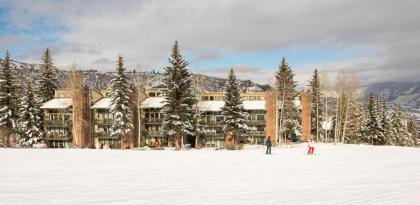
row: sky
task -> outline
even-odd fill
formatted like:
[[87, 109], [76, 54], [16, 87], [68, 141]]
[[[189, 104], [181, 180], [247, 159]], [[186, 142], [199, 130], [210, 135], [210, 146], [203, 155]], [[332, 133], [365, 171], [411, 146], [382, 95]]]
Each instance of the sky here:
[[65, 69], [75, 62], [81, 69], [95, 69], [101, 71], [113, 71], [118, 54], [124, 55], [126, 68], [130, 70], [148, 71], [152, 70], [159, 71], [168, 64], [168, 59], [172, 45], [177, 41], [185, 58], [189, 61], [192, 72], [225, 78], [232, 67], [240, 79], [249, 80], [264, 84], [271, 84], [282, 57], [284, 57], [296, 74], [296, 79], [302, 87], [306, 84], [315, 68], [333, 77], [338, 71], [356, 75], [361, 84], [390, 81], [420, 81], [420, 3], [415, 0], [357, 0], [353, 1], [343, 0], [262, 0], [258, 1], [238, 0], [115, 0], [36, 0], [0, 0], [0, 50], [3, 56], [7, 49], [15, 60], [30, 63], [39, 63], [42, 53], [46, 47], [51, 48], [55, 64], [58, 68]]

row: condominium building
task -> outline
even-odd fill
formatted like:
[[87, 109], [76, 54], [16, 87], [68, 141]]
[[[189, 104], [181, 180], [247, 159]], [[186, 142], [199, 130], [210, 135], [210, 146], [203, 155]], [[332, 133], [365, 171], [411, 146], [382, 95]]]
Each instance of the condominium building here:
[[[44, 126], [48, 147], [69, 147], [76, 144], [83, 147], [102, 148], [131, 148], [139, 146], [174, 146], [174, 140], [162, 133], [163, 111], [164, 100], [161, 89], [154, 88], [146, 90], [143, 96], [138, 98], [132, 111], [136, 117], [134, 121], [134, 127], [130, 135], [123, 139], [111, 135], [114, 118], [110, 111], [111, 105], [111, 99], [107, 96], [110, 90], [106, 89], [100, 92], [93, 90], [89, 90], [90, 101], [88, 107], [89, 115], [83, 115], [89, 119], [81, 120], [89, 124], [88, 138], [80, 131], [74, 134], [75, 126], [73, 122], [73, 102], [68, 91], [61, 89], [56, 91], [55, 98], [45, 103], [41, 107], [44, 113]], [[279, 121], [278, 117], [280, 107], [275, 94], [269, 90], [265, 92], [246, 92], [241, 94], [243, 101], [243, 107], [247, 114], [247, 119], [246, 123], [248, 128], [246, 134], [242, 139], [243, 143], [254, 144], [264, 144], [265, 139], [270, 136], [274, 144], [280, 142], [278, 125]], [[223, 148], [224, 146], [223, 116], [222, 111], [225, 96], [225, 92], [203, 92], [198, 94], [197, 112], [200, 116], [199, 125], [199, 132], [197, 137], [185, 137], [184, 142], [193, 146]], [[296, 101], [296, 105], [301, 111], [303, 131], [302, 140], [310, 140], [310, 93], [302, 92]], [[132, 101], [137, 100], [133, 97]]]

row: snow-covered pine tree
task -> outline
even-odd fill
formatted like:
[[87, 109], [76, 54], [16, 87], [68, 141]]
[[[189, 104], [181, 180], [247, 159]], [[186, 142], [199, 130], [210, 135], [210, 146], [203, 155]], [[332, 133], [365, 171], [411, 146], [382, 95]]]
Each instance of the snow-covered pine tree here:
[[5, 56], [1, 64], [0, 77], [0, 126], [4, 128], [7, 132], [5, 141], [7, 145], [10, 145], [10, 139], [12, 135], [17, 133], [17, 124], [16, 124], [18, 117], [18, 82], [15, 78], [16, 76], [15, 71], [15, 67], [10, 56], [9, 52], [7, 51]]
[[370, 94], [367, 108], [366, 119], [363, 132], [363, 137], [367, 143], [374, 145], [380, 144], [381, 134], [381, 129], [378, 120], [377, 105], [374, 98], [373, 94]]
[[111, 135], [117, 137], [122, 141], [126, 139], [131, 132], [133, 128], [133, 118], [132, 111], [130, 107], [130, 96], [132, 91], [129, 88], [130, 86], [128, 78], [125, 72], [123, 58], [120, 54], [118, 57], [116, 71], [111, 81], [111, 88], [112, 90], [110, 94], [111, 102], [110, 111], [114, 117], [114, 120], [112, 126], [112, 130]]
[[312, 130], [312, 134], [316, 136], [315, 137], [316, 141], [319, 141], [319, 135], [321, 127], [321, 123], [320, 116], [322, 115], [321, 110], [322, 105], [321, 104], [321, 91], [319, 74], [317, 69], [315, 69], [312, 78], [309, 82], [310, 90], [311, 88], [312, 98], [312, 107], [311, 112], [312, 124], [311, 126]]
[[391, 126], [390, 121], [391, 121], [389, 113], [389, 110], [387, 105], [387, 101], [385, 97], [383, 96], [379, 111], [380, 111], [380, 117], [379, 115], [380, 121], [381, 133], [383, 141], [383, 145], [384, 144], [392, 145], [392, 140], [393, 142], [390, 126]]
[[407, 129], [411, 136], [413, 142], [413, 146], [416, 146], [417, 145], [418, 135], [416, 126], [416, 122], [412, 116], [408, 122]]
[[48, 101], [54, 98], [54, 93], [57, 88], [58, 81], [57, 76], [57, 71], [53, 64], [53, 61], [49, 48], [47, 48], [44, 53], [41, 59], [40, 70], [40, 76], [38, 94], [39, 99], [40, 103], [43, 103]]
[[280, 114], [279, 118], [280, 120], [279, 124], [280, 132], [285, 138], [290, 134], [296, 134], [300, 133], [299, 118], [300, 120], [299, 112], [295, 104], [294, 100], [298, 93], [296, 91], [297, 82], [294, 79], [294, 73], [289, 66], [284, 57], [283, 57], [278, 71], [276, 73], [276, 80], [277, 96], [281, 106]]
[[171, 56], [169, 59], [170, 66], [164, 67], [164, 76], [163, 80], [165, 87], [164, 93], [165, 101], [162, 111], [164, 116], [162, 129], [164, 134], [169, 136], [171, 138], [175, 139], [175, 145], [176, 149], [180, 149], [184, 142], [184, 137], [193, 137], [197, 134], [197, 129], [195, 121], [196, 115], [196, 110], [194, 107], [197, 99], [194, 95], [193, 88], [192, 77], [187, 67], [188, 63], [181, 55], [177, 40], [172, 49]]
[[39, 105], [36, 100], [33, 87], [32, 80], [28, 79], [24, 96], [22, 97], [18, 122], [18, 127], [20, 135], [20, 144], [25, 147], [32, 147], [32, 145], [43, 141], [43, 131], [40, 123], [40, 119], [39, 115], [40, 111], [39, 109]]
[[224, 116], [224, 130], [225, 142], [226, 146], [238, 144], [241, 140], [242, 135], [243, 136], [247, 129], [246, 118], [248, 116], [243, 107], [242, 99], [240, 93], [238, 80], [237, 80], [233, 69], [231, 69], [228, 76], [228, 80], [227, 85], [225, 91], [226, 92], [225, 97], [225, 103], [222, 109], [222, 113]]
[[402, 123], [402, 112], [399, 106], [397, 105], [392, 112], [391, 117], [391, 131], [393, 138], [393, 145], [404, 146], [412, 146], [413, 144], [412, 139]]
[[382, 123], [382, 115], [386, 115], [387, 110], [385, 108], [387, 107], [383, 107], [383, 106], [382, 102], [381, 104], [378, 97], [376, 97], [375, 100], [375, 109], [377, 113], [377, 120], [379, 128], [379, 133], [378, 137], [376, 141], [376, 145], [384, 145], [386, 142], [386, 133], [385, 128]]

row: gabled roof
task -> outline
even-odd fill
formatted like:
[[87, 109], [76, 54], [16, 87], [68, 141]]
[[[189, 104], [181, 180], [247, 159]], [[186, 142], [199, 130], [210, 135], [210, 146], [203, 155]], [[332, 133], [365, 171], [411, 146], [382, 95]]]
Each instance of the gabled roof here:
[[111, 99], [107, 97], [105, 98], [103, 98], [96, 102], [91, 108], [92, 109], [109, 109], [111, 104]]
[[162, 97], [151, 97], [147, 98], [141, 103], [140, 108], [162, 108], [164, 104], [165, 99]]
[[41, 109], [66, 109], [71, 107], [72, 105], [72, 99], [70, 98], [56, 98], [42, 104]]

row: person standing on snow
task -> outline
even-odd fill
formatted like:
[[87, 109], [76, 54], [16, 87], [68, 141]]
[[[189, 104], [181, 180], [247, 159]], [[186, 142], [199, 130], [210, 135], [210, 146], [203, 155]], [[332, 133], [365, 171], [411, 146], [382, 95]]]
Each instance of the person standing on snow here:
[[271, 154], [271, 147], [272, 145], [271, 138], [269, 135], [265, 143], [267, 147], [266, 152], [266, 154]]

